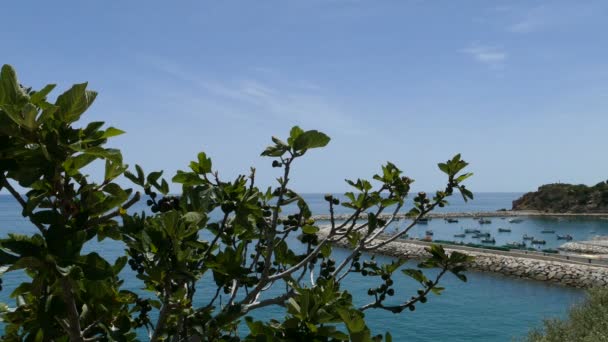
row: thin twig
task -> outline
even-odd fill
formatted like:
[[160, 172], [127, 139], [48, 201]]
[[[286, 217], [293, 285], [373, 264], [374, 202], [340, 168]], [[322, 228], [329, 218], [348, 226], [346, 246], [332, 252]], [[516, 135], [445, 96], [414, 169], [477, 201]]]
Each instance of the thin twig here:
[[[27, 204], [21, 196], [11, 185], [5, 177], [6, 176], [2, 175], [3, 182], [2, 186], [6, 188], [22, 207], [24, 209], [26, 208]], [[34, 222], [30, 220], [38, 229], [43, 235], [45, 232], [45, 230], [44, 226], [38, 223]]]

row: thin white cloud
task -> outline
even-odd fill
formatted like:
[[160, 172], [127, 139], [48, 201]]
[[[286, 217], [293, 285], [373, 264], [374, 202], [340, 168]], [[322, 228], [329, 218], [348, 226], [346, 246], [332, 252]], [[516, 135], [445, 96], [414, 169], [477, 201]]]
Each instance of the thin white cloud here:
[[508, 26], [507, 30], [514, 33], [529, 33], [541, 29], [549, 24], [556, 19], [549, 9], [545, 6], [540, 6], [529, 9], [523, 13], [517, 21], [512, 24]]
[[516, 10], [514, 10], [514, 18], [512, 23], [507, 26], [507, 31], [515, 33], [530, 33], [558, 27], [566, 27], [584, 21], [591, 20], [594, 16], [600, 20], [601, 16], [597, 16], [598, 13], [605, 13], [606, 7], [606, 2], [600, 2], [572, 1], [568, 2], [547, 4]]
[[212, 80], [198, 76], [196, 72], [185, 69], [177, 64], [161, 58], [145, 56], [141, 59], [147, 64], [154, 68], [186, 83], [191, 89], [197, 89], [198, 99], [192, 99], [187, 102], [196, 103], [213, 103], [216, 108], [224, 107], [223, 111], [237, 115], [241, 113], [245, 115], [254, 112], [262, 119], [282, 120], [291, 124], [299, 124], [312, 127], [316, 127], [321, 123], [344, 133], [359, 134], [365, 131], [355, 119], [348, 115], [324, 94], [321, 87], [307, 80], [276, 79], [266, 80], [258, 75], [254, 77], [242, 77], [237, 80]]
[[476, 61], [486, 65], [495, 67], [503, 65], [508, 58], [508, 54], [502, 50], [498, 48], [490, 46], [484, 46], [475, 44], [461, 51], [471, 56]]

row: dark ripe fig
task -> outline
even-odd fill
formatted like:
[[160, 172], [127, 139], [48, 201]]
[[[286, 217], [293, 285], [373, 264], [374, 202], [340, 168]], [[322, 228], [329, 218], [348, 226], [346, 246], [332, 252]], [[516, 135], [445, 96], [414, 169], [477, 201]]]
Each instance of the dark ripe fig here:
[[340, 203], [339, 199], [335, 198], [332, 200], [333, 205], [339, 205]]
[[415, 311], [415, 306], [413, 305], [411, 305], [408, 307], [410, 311]]
[[221, 206], [221, 210], [226, 214], [227, 214], [233, 211], [234, 207], [234, 205], [230, 202], [224, 202]]
[[153, 205], [151, 208], [151, 210], [153, 213], [157, 213], [159, 210], [158, 206], [157, 205]]
[[272, 167], [281, 167], [282, 165], [279, 161], [275, 160], [272, 163]]
[[395, 293], [394, 289], [390, 288], [392, 289], [388, 289], [387, 292], [387, 293], [389, 296], [393, 296]]
[[389, 286], [393, 285], [393, 281], [392, 279], [388, 279], [387, 281], [386, 279], [386, 284]]
[[152, 199], [155, 199], [157, 197], [157, 193], [155, 192], [150, 192], [150, 194], [149, 194]]
[[421, 303], [426, 303], [427, 302], [427, 298], [425, 297], [421, 297], [420, 300]]
[[154, 202], [152, 200], [148, 199], [146, 202], [147, 205], [149, 206], [153, 205]]
[[331, 202], [333, 200], [333, 196], [330, 194], [326, 194], [324, 197], [324, 198], [327, 202]]
[[383, 274], [381, 277], [382, 280], [388, 280], [390, 277], [390, 275], [388, 274]]

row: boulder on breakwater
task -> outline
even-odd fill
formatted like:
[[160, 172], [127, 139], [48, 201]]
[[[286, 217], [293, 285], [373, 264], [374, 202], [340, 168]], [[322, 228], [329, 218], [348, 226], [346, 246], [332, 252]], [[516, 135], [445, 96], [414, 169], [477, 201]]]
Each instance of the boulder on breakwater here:
[[608, 236], [597, 236], [589, 240], [585, 241], [569, 242], [562, 245], [558, 248], [559, 250], [571, 253], [581, 254], [585, 254], [604, 255], [608, 258]]

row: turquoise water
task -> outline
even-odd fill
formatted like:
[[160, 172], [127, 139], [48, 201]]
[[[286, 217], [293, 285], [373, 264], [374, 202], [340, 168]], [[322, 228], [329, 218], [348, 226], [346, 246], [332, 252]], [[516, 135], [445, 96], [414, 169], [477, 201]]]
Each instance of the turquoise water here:
[[[365, 316], [374, 334], [390, 331], [396, 341], [506, 341], [524, 336], [531, 327], [538, 326], [544, 318], [563, 317], [569, 306], [581, 300], [584, 295], [583, 291], [540, 282], [515, 279], [487, 273], [467, 272], [469, 282], [463, 283], [451, 275], [446, 276], [442, 284], [447, 290], [440, 296], [431, 296], [426, 304], [418, 306], [416, 312], [407, 312], [397, 315], [381, 311], [368, 311]], [[575, 237], [582, 237], [590, 231], [595, 230], [599, 233], [606, 228], [607, 221], [595, 220], [579, 220], [554, 222], [554, 220], [528, 219], [517, 225], [512, 223], [513, 236], [546, 226], [559, 226]], [[511, 201], [521, 195], [513, 193], [476, 194], [476, 200], [465, 205], [459, 198], [454, 198], [452, 205], [442, 211], [480, 211], [510, 208]], [[20, 210], [8, 196], [0, 195], [0, 236], [10, 232], [35, 233], [34, 229], [20, 216]], [[367, 288], [375, 286], [372, 279], [353, 276], [344, 282], [346, 288], [352, 292], [358, 304], [365, 304]], [[462, 221], [457, 224], [448, 224], [436, 218], [426, 226], [416, 227], [414, 233], [428, 229], [434, 229], [436, 238], [450, 236], [462, 226], [468, 228], [467, 222]], [[101, 243], [91, 243], [85, 248], [98, 251], [110, 260], [124, 253], [122, 244], [112, 241], [105, 241]], [[394, 280], [397, 285], [395, 297], [409, 298], [418, 288], [416, 283], [408, 278], [397, 276]], [[10, 273], [3, 276], [5, 290], [0, 293], [0, 301], [12, 303], [8, 295], [23, 279], [22, 273]], [[307, 194], [306, 198], [315, 214], [327, 213], [322, 194]], [[253, 314], [256, 319], [280, 318], [283, 314], [282, 308], [268, 308]], [[196, 293], [201, 302], [214, 290], [207, 280], [202, 280]], [[125, 271], [125, 287], [136, 291], [141, 285], [131, 272]], [[347, 252], [336, 249], [336, 259], [340, 259]], [[499, 219], [494, 219], [490, 229], [500, 226]], [[276, 290], [271, 288], [269, 296]], [[133, 210], [142, 210], [142, 206]]]

